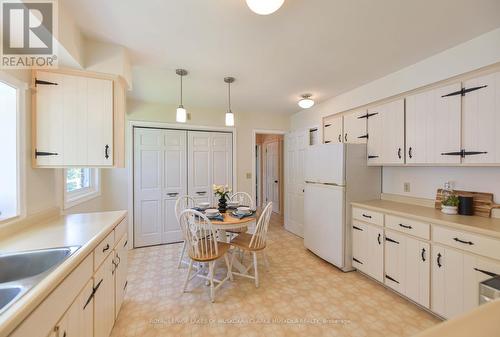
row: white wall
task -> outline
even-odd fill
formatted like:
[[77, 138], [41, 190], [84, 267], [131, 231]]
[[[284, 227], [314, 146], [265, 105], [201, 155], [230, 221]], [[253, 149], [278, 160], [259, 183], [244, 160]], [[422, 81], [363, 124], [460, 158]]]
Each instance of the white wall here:
[[[291, 116], [291, 129], [293, 130], [321, 124], [322, 117], [346, 111], [385, 99], [469, 72], [495, 64], [500, 62], [500, 28], [490, 32], [433, 56], [372, 82], [338, 96], [332, 98], [308, 110], [301, 111]], [[433, 199], [437, 188], [441, 187], [445, 181], [454, 181], [456, 189], [460, 189], [494, 193], [496, 199], [500, 200], [500, 168], [450, 167], [383, 167], [383, 192], [423, 198]], [[411, 193], [403, 192], [403, 182], [411, 182]]]

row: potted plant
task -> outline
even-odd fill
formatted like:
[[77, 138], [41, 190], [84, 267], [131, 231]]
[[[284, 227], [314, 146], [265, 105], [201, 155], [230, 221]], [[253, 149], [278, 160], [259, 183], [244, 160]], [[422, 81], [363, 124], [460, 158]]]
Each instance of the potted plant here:
[[232, 190], [230, 189], [228, 185], [215, 185], [214, 183], [213, 188], [214, 194], [219, 198], [219, 202], [218, 206], [219, 212], [224, 213], [226, 212], [227, 206], [227, 201], [229, 194]]
[[451, 195], [446, 198], [442, 200], [442, 207], [441, 212], [452, 215], [456, 214], [458, 213], [459, 197], [455, 195]]

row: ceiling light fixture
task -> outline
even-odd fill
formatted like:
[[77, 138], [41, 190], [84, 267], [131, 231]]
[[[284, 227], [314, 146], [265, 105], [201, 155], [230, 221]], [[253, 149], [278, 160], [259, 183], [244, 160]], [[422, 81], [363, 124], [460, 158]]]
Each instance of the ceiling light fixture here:
[[311, 99], [312, 95], [310, 94], [305, 94], [301, 96], [303, 98], [298, 101], [298, 104], [301, 108], [306, 109], [311, 108], [315, 103], [313, 99]]
[[228, 84], [228, 110], [225, 115], [225, 125], [228, 126], [234, 126], [234, 115], [232, 111], [231, 110], [231, 83], [235, 82], [235, 77], [224, 77], [224, 82]]
[[180, 104], [176, 110], [176, 121], [179, 123], [186, 123], [187, 117], [187, 112], [185, 108], [183, 106], [183, 76], [185, 76], [188, 74], [187, 70], [183, 69], [176, 69], [176, 74], [180, 76]]
[[247, 5], [251, 10], [257, 14], [262, 15], [268, 15], [273, 13], [279, 9], [283, 4], [285, 0], [246, 0]]

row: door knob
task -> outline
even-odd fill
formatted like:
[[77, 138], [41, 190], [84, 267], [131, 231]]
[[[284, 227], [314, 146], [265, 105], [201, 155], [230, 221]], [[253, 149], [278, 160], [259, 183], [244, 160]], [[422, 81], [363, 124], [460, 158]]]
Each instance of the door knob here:
[[278, 180], [273, 181], [276, 183], [278, 183]]

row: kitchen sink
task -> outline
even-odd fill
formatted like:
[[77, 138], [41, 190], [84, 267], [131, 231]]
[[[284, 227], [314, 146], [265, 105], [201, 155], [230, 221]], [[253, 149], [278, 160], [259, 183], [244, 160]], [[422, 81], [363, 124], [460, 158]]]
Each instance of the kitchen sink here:
[[3, 312], [18, 299], [36, 285], [54, 269], [75, 252], [80, 246], [71, 246], [69, 247], [53, 248], [2, 254], [0, 254], [0, 314]]

